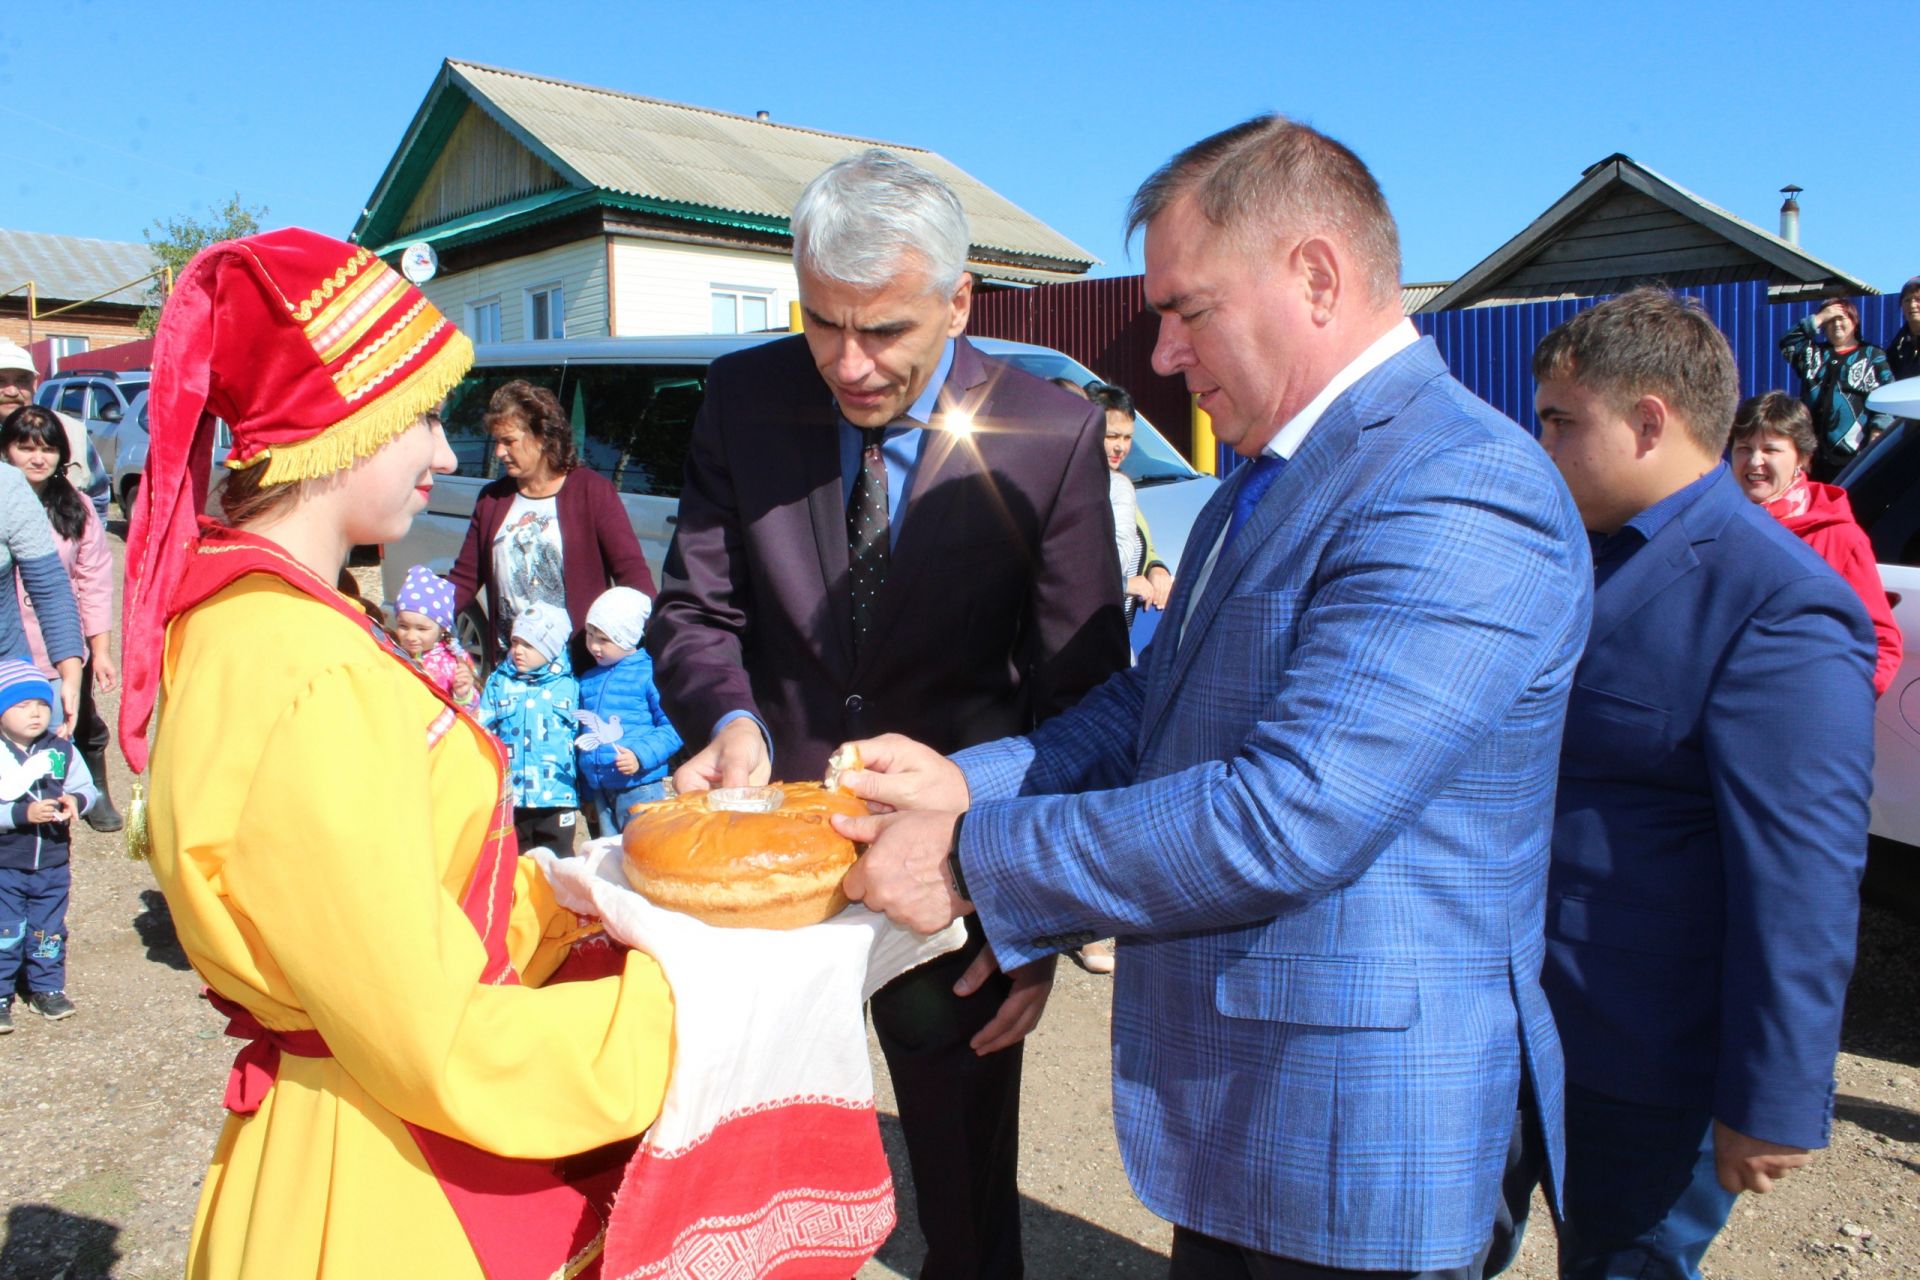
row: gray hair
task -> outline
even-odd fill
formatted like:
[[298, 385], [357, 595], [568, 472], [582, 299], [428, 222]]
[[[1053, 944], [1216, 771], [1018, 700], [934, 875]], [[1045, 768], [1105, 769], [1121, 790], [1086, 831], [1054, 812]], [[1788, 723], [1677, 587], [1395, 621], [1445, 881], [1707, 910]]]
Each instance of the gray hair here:
[[926, 264], [932, 290], [950, 294], [964, 271], [971, 240], [965, 212], [951, 188], [934, 173], [877, 147], [834, 163], [808, 184], [790, 216], [796, 263], [828, 278], [861, 287], [880, 287], [898, 275], [903, 255], [918, 255]]
[[1255, 230], [1294, 235], [1331, 231], [1357, 259], [1370, 300], [1380, 306], [1399, 306], [1401, 261], [1397, 227], [1380, 187], [1363, 162], [1349, 148], [1309, 127], [1276, 114], [1261, 115], [1190, 145], [1143, 182], [1130, 203], [1126, 225], [1128, 237], [1161, 215], [1176, 199], [1191, 194], [1205, 219], [1251, 248]]

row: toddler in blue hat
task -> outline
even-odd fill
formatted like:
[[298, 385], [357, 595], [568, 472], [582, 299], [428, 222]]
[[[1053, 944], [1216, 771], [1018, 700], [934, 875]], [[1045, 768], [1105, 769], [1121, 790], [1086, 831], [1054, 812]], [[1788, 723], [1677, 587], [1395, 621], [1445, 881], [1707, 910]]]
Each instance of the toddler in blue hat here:
[[51, 683], [31, 664], [17, 659], [0, 660], [0, 1035], [12, 1031], [11, 1000], [24, 968], [29, 1006], [50, 1020], [64, 1019], [76, 1011], [65, 992], [66, 914], [70, 889], [70, 825], [92, 807], [99, 795], [84, 761], [69, 741], [53, 732], [55, 697]]

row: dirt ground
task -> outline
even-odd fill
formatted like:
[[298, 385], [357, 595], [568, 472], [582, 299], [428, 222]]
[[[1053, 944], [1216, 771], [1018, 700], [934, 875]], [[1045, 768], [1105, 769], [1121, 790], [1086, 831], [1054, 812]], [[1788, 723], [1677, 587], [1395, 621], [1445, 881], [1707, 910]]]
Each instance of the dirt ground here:
[[[82, 828], [76, 839], [69, 990], [80, 1014], [54, 1025], [16, 1004], [16, 1033], [0, 1039], [0, 1125], [9, 1153], [0, 1164], [0, 1278], [7, 1280], [147, 1280], [181, 1275], [198, 1187], [222, 1116], [219, 1101], [234, 1048], [173, 939], [171, 923], [146, 866], [126, 859], [119, 839]], [[1869, 908], [1863, 923], [1861, 957], [1849, 1004], [1832, 1147], [1773, 1195], [1744, 1199], [1705, 1263], [1712, 1277], [1920, 1277], [1920, 925]], [[1024, 1099], [1022, 1171], [1028, 1274], [1038, 1280], [1162, 1276], [1171, 1229], [1140, 1206], [1128, 1188], [1112, 1134], [1106, 1044], [1110, 983], [1064, 964], [1047, 1017], [1029, 1044]], [[891, 1100], [876, 1050], [883, 1124], [901, 1190], [901, 1225], [861, 1277], [911, 1277], [922, 1255]], [[1553, 1276], [1553, 1233], [1536, 1205], [1535, 1226], [1511, 1275], [1536, 1280]], [[128, 779], [116, 753], [112, 789], [124, 800]]]

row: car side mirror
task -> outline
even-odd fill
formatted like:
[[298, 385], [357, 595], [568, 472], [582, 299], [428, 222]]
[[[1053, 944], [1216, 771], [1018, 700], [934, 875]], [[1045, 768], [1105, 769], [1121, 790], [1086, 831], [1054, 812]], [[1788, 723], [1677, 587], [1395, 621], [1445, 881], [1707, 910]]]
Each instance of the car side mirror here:
[[122, 406], [117, 403], [110, 402], [101, 406], [99, 412], [99, 420], [112, 424], [116, 424], [122, 421], [124, 413]]

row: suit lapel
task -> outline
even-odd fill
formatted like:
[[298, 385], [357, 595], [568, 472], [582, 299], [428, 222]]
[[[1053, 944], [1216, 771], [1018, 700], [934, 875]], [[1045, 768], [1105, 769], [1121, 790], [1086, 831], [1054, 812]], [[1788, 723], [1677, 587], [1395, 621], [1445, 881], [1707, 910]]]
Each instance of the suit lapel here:
[[819, 408], [804, 410], [786, 435], [793, 444], [794, 455], [789, 462], [805, 475], [808, 495], [807, 507], [824, 591], [842, 669], [850, 670], [854, 663], [846, 511], [842, 491], [838, 414], [822, 382]]
[[[1431, 342], [1423, 341], [1395, 355], [1334, 400], [1309, 432], [1287, 467], [1261, 499], [1231, 545], [1222, 549], [1197, 599], [1189, 595], [1183, 601], [1179, 582], [1166, 619], [1156, 634], [1180, 641], [1172, 654], [1153, 663], [1164, 678], [1156, 682], [1149, 671], [1148, 703], [1143, 721], [1142, 747], [1172, 704], [1220, 610], [1238, 582], [1255, 562], [1271, 563], [1289, 554], [1288, 547], [1310, 530], [1288, 526], [1322, 483], [1352, 454], [1363, 430], [1396, 417], [1420, 387], [1446, 371]], [[1187, 546], [1210, 550], [1230, 516], [1234, 495], [1247, 476], [1243, 467], [1217, 492], [1197, 522]], [[1197, 572], [1182, 574], [1182, 584], [1197, 576]]]
[[1204, 558], [1218, 540], [1231, 514], [1234, 492], [1245, 476], [1237, 475], [1222, 483], [1200, 511], [1188, 536], [1189, 555], [1202, 557], [1190, 568], [1182, 564], [1166, 612], [1145, 655], [1146, 689], [1139, 742], [1143, 749], [1171, 701], [1176, 684], [1176, 671], [1183, 677], [1191, 661], [1193, 635], [1185, 635], [1186, 643], [1179, 643], [1195, 607], [1195, 586]]
[[1661, 594], [1673, 582], [1699, 568], [1700, 562], [1694, 546], [1716, 540], [1733, 508], [1729, 502], [1747, 502], [1728, 472], [1711, 486], [1689, 506], [1675, 516], [1606, 581], [1595, 594], [1587, 649], [1591, 651]]

